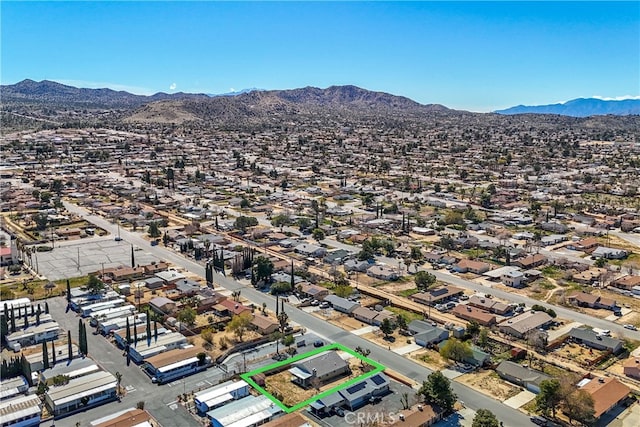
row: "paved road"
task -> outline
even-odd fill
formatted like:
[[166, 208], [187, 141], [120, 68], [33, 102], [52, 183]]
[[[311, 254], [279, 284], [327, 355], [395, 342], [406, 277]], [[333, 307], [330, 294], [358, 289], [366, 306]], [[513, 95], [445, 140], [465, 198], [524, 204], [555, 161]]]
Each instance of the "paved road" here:
[[[565, 307], [550, 304], [518, 294], [494, 288], [490, 288], [479, 283], [463, 279], [451, 273], [438, 270], [425, 269], [436, 276], [437, 280], [467, 289], [490, 294], [504, 300], [515, 303], [524, 303], [530, 306], [537, 304], [553, 309], [557, 313], [559, 317], [582, 323], [590, 326], [609, 330], [617, 335], [636, 340], [640, 340], [640, 331], [633, 331], [625, 329], [620, 324], [581, 313]], [[338, 248], [354, 251], [359, 251], [358, 247], [329, 239], [325, 239], [322, 243]], [[377, 260], [397, 269], [399, 260], [386, 257], [377, 257]]]
[[[432, 371], [412, 361], [358, 336], [352, 334], [301, 310], [288, 306], [286, 310], [289, 315], [290, 320], [306, 327], [331, 342], [339, 342], [348, 347], [353, 348], [359, 346], [371, 349], [371, 358], [408, 377], [420, 381], [425, 379]], [[452, 386], [460, 400], [464, 401], [466, 406], [476, 410], [482, 408], [488, 409], [498, 416], [505, 426], [519, 427], [532, 424], [527, 416], [522, 413], [459, 383], [453, 382]], [[227, 277], [217, 276], [214, 280], [228, 290], [242, 290], [242, 295], [260, 306], [265, 302], [270, 309], [275, 309], [275, 298], [239, 283]], [[164, 259], [193, 273], [204, 277], [204, 268], [195, 262], [185, 258], [161, 246], [149, 247], [149, 252], [159, 258]], [[111, 232], [115, 231], [116, 226], [100, 217], [88, 214], [84, 209], [72, 204], [65, 203], [68, 210], [84, 217], [100, 227]], [[150, 244], [138, 235], [121, 229], [121, 236], [127, 242], [143, 247]], [[164, 419], [164, 410], [160, 422]]]

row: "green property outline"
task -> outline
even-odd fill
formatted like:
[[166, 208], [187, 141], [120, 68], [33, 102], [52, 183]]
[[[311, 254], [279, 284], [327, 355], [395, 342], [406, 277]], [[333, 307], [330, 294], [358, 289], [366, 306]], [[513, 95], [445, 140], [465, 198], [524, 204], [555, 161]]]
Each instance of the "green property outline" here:
[[[354, 351], [339, 343], [332, 343], [305, 353], [297, 355], [289, 359], [271, 364], [240, 375], [241, 378], [277, 405], [287, 413], [293, 412], [315, 401], [352, 385], [385, 370], [385, 366]], [[294, 363], [298, 361], [331, 350], [338, 350], [346, 352], [353, 356], [370, 365], [374, 366], [375, 369], [362, 374], [357, 377], [336, 386], [295, 405], [291, 407], [287, 406], [256, 383], [251, 377], [269, 370]]]

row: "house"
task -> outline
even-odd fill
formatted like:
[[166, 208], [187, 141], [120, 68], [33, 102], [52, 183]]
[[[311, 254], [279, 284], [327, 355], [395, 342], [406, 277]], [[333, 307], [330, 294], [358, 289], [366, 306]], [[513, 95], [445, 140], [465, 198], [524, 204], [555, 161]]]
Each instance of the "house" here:
[[176, 290], [182, 295], [180, 296], [188, 297], [192, 296], [198, 293], [201, 288], [200, 284], [190, 279], [182, 279], [175, 282]]
[[314, 258], [324, 257], [327, 253], [326, 248], [319, 246], [307, 243], [303, 243], [298, 245], [294, 249], [295, 252], [305, 257], [316, 257]]
[[524, 286], [525, 278], [525, 274], [520, 271], [511, 271], [506, 273], [501, 276], [501, 280], [504, 285], [515, 288], [520, 288]]
[[24, 376], [19, 376], [11, 378], [3, 378], [0, 384], [0, 400], [11, 398], [19, 394], [24, 394], [29, 388], [29, 384]]
[[365, 260], [363, 261], [352, 259], [345, 261], [344, 266], [345, 273], [346, 272], [353, 272], [351, 271], [360, 272], [365, 272], [371, 265], [371, 263]]
[[453, 271], [460, 273], [466, 273], [468, 272], [476, 274], [482, 274], [490, 270], [491, 266], [490, 264], [478, 261], [473, 260], [463, 259], [453, 266]]
[[605, 378], [595, 378], [588, 380], [582, 380], [579, 384], [579, 388], [587, 392], [593, 398], [594, 406], [594, 416], [597, 420], [612, 410], [629, 396], [631, 389], [616, 378], [607, 377]]
[[217, 315], [225, 317], [226, 316], [238, 315], [245, 312], [251, 312], [251, 308], [244, 305], [238, 302], [228, 299], [226, 299], [221, 301], [213, 307], [213, 310]]
[[323, 301], [326, 296], [329, 295], [329, 289], [316, 285], [308, 283], [304, 283], [300, 285], [301, 292], [304, 296], [313, 298], [319, 301]]
[[577, 343], [581, 343], [587, 346], [601, 350], [608, 350], [617, 355], [623, 348], [623, 343], [621, 340], [606, 336], [599, 335], [591, 329], [581, 328], [574, 328], [569, 331], [568, 337]]
[[599, 309], [600, 308], [606, 309], [613, 310], [618, 306], [615, 300], [608, 298], [604, 298], [600, 296], [586, 293], [582, 292], [577, 292], [573, 294], [568, 296], [567, 299], [571, 304], [577, 305], [581, 307], [586, 307]]
[[[476, 346], [477, 345], [471, 344], [471, 355], [463, 360], [463, 363], [467, 363], [477, 367], [483, 366], [490, 361], [490, 354], [486, 353]], [[438, 349], [441, 349], [447, 343], [447, 339], [438, 344]]]
[[131, 408], [126, 410], [117, 412], [114, 414], [95, 420], [90, 423], [91, 427], [146, 427], [153, 426], [158, 424], [148, 412], [140, 409]]
[[286, 415], [277, 418], [262, 425], [262, 427], [313, 427], [313, 425], [301, 415], [297, 412], [293, 412]]
[[173, 313], [176, 309], [177, 305], [176, 303], [168, 298], [164, 297], [153, 297], [149, 302], [149, 307], [158, 314], [165, 315]]
[[197, 355], [204, 352], [201, 347], [192, 346], [188, 348], [178, 348], [157, 354], [146, 359], [142, 369], [151, 377], [153, 382], [160, 384], [170, 382], [176, 379], [188, 376], [206, 370], [211, 363], [211, 359], [206, 355], [202, 360]]
[[619, 278], [613, 281], [611, 285], [618, 288], [631, 291], [635, 286], [640, 286], [640, 276], [628, 275]]
[[547, 259], [544, 255], [540, 254], [533, 254], [514, 261], [513, 264], [520, 267], [524, 269], [530, 269], [538, 267], [547, 263]]
[[439, 343], [449, 338], [449, 331], [421, 320], [414, 320], [407, 325], [408, 329], [412, 334], [416, 344], [424, 347], [428, 347]]
[[111, 401], [116, 400], [116, 388], [117, 380], [110, 372], [100, 371], [95, 373], [73, 379], [66, 384], [61, 386], [49, 388], [45, 394], [45, 403], [49, 409], [49, 413], [55, 416], [59, 416], [90, 408]]
[[479, 324], [485, 326], [490, 326], [496, 323], [496, 316], [484, 310], [467, 305], [459, 304], [451, 311], [455, 316], [463, 319], [469, 321], [475, 321]]
[[57, 322], [45, 322], [47, 323], [34, 324], [5, 336], [5, 341], [8, 347], [15, 350], [19, 350], [21, 347], [25, 347], [57, 339], [60, 329]]
[[478, 295], [472, 295], [468, 301], [468, 305], [478, 308], [482, 309], [491, 313], [502, 315], [506, 314], [512, 310], [511, 306], [502, 302], [484, 296]]
[[256, 330], [263, 335], [268, 335], [278, 330], [279, 326], [278, 322], [272, 319], [267, 316], [260, 314], [255, 314], [251, 322], [251, 326]]
[[367, 275], [377, 279], [382, 280], [390, 281], [397, 280], [399, 277], [397, 269], [394, 269], [384, 265], [376, 265], [378, 264], [370, 266], [367, 270]]
[[187, 344], [186, 337], [177, 332], [170, 332], [158, 336], [157, 341], [155, 337], [149, 341], [145, 340], [147, 339], [139, 340], [137, 344], [129, 347], [130, 358], [137, 363], [142, 363], [144, 360], [166, 351], [182, 347]]
[[40, 425], [42, 411], [40, 398], [35, 394], [16, 397], [9, 399], [0, 401], [0, 418], [3, 426], [31, 427]]
[[623, 362], [623, 370], [624, 374], [628, 376], [633, 378], [640, 379], [640, 357], [632, 356], [628, 358]]
[[517, 363], [509, 361], [503, 361], [497, 366], [496, 371], [501, 378], [523, 387], [528, 390], [534, 393], [540, 393], [540, 385], [542, 381], [551, 379], [551, 377], [543, 373]]
[[57, 376], [63, 375], [68, 377], [71, 379], [79, 377], [100, 371], [100, 369], [92, 359], [88, 358], [79, 358], [68, 361], [58, 362], [53, 366], [40, 372], [37, 382], [49, 385], [49, 386], [53, 384], [53, 379]]
[[154, 276], [160, 279], [167, 285], [174, 285], [177, 281], [187, 278], [183, 274], [178, 272], [174, 270], [170, 270], [166, 271], [156, 272]]
[[[553, 235], [543, 236], [540, 241], [541, 246], [549, 246], [557, 244], [565, 241], [569, 238], [566, 235], [562, 234], [551, 234]], [[560, 231], [563, 232], [567, 232], [565, 231]]]
[[529, 333], [538, 329], [546, 327], [554, 321], [546, 312], [538, 311], [529, 311], [503, 321], [498, 326], [501, 332], [522, 339]]
[[334, 351], [327, 351], [315, 356], [301, 360], [293, 364], [289, 371], [293, 376], [292, 381], [302, 387], [306, 388], [312, 386], [315, 381], [321, 385], [350, 372], [349, 364]]
[[593, 237], [587, 237], [589, 238], [582, 239], [567, 245], [568, 250], [569, 249], [580, 251], [587, 251], [596, 247], [600, 244], [597, 239]]
[[436, 407], [429, 404], [420, 404], [408, 409], [403, 410], [396, 414], [395, 421], [390, 427], [427, 427], [433, 425], [442, 419], [443, 412]]
[[384, 373], [378, 373], [366, 379], [339, 391], [339, 393], [344, 397], [344, 406], [353, 411], [369, 402], [372, 397], [385, 395], [390, 392], [389, 388], [390, 382]]
[[595, 259], [601, 258], [608, 259], [623, 259], [628, 256], [628, 252], [622, 249], [612, 248], [601, 246], [592, 251], [591, 257]]
[[464, 289], [449, 285], [446, 285], [431, 289], [426, 292], [420, 292], [412, 295], [410, 298], [419, 303], [426, 305], [433, 305], [448, 301], [454, 297], [462, 295], [464, 293]]
[[509, 273], [513, 271], [520, 271], [520, 268], [516, 266], [504, 266], [500, 267], [487, 271], [483, 275], [491, 280], [496, 281], [500, 279], [504, 275]]
[[250, 395], [212, 410], [205, 414], [211, 421], [211, 427], [221, 427], [238, 425], [250, 427], [261, 425], [277, 417], [283, 412], [281, 408], [264, 395], [256, 396]]
[[326, 396], [322, 397], [309, 405], [312, 412], [319, 415], [326, 415], [332, 412], [332, 410], [336, 408], [341, 407], [345, 404], [345, 400], [343, 396], [340, 392], [336, 392]]
[[323, 301], [330, 303], [335, 310], [348, 314], [351, 314], [356, 308], [360, 307], [360, 304], [356, 302], [350, 301], [344, 298], [332, 294], [325, 297]]
[[204, 413], [223, 405], [231, 401], [240, 399], [249, 395], [249, 387], [248, 383], [242, 380], [237, 381], [228, 381], [195, 393], [194, 400], [196, 407], [200, 413]]
[[351, 257], [351, 252], [343, 249], [339, 249], [329, 252], [324, 256], [323, 261], [324, 263], [332, 265], [337, 265], [342, 264], [350, 255]]
[[386, 310], [378, 311], [371, 309], [367, 307], [358, 307], [350, 314], [356, 319], [368, 324], [377, 326], [381, 325], [384, 319], [394, 320], [394, 315]]

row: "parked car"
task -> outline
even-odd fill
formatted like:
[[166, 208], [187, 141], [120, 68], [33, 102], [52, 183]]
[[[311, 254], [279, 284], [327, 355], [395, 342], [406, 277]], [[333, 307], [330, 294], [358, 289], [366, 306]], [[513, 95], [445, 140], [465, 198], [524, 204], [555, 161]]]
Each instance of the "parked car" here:
[[341, 408], [339, 407], [334, 409], [335, 414], [340, 417], [344, 417], [345, 415], [344, 410]]
[[322, 303], [318, 306], [322, 309], [330, 308], [330, 304], [328, 302], [324, 302]]
[[625, 324], [622, 326], [626, 329], [627, 329], [635, 331], [637, 330], [637, 327], [631, 324]]
[[324, 341], [320, 340], [316, 340], [316, 342], [315, 340], [313, 344], [314, 346], [315, 347], [320, 347], [324, 346]]
[[119, 236], [117, 236], [113, 239], [116, 241], [120, 241], [123, 239]]

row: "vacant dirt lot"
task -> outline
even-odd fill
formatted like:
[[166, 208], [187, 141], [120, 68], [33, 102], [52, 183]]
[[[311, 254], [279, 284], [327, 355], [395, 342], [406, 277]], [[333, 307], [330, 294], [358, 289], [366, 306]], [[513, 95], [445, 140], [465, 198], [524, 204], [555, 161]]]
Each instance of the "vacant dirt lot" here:
[[433, 370], [439, 370], [448, 367], [448, 361], [442, 358], [438, 352], [434, 350], [428, 349], [421, 350], [411, 353], [410, 357], [420, 363]]
[[480, 371], [475, 373], [465, 374], [457, 378], [456, 381], [463, 383], [478, 391], [491, 396], [499, 400], [503, 401], [516, 395], [522, 390], [518, 387], [510, 384], [504, 381], [492, 370], [487, 370], [485, 371]]
[[589, 363], [603, 354], [604, 352], [595, 349], [585, 348], [578, 344], [574, 343], [569, 343], [567, 342], [553, 353], [555, 356], [583, 367], [589, 366]]
[[[393, 341], [391, 341], [384, 339], [384, 335], [381, 331], [378, 330], [362, 335], [362, 338], [366, 339], [379, 345], [383, 347], [386, 347], [392, 350], [398, 348], [408, 345], [407, 341], [411, 337], [406, 337], [401, 335], [396, 332], [391, 336]], [[410, 341], [413, 342], [413, 340]]]

